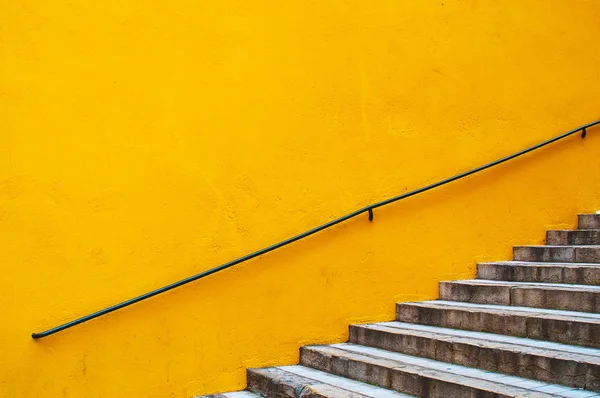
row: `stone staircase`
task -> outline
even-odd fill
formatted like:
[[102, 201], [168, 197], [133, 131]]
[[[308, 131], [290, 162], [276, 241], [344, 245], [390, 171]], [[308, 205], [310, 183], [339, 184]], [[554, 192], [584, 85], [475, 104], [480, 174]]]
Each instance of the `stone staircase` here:
[[247, 370], [247, 391], [212, 395], [207, 397], [253, 398], [260, 397], [573, 397], [600, 397], [600, 214], [579, 215], [578, 231], [547, 231], [547, 246], [520, 246], [514, 248], [514, 261], [480, 263], [477, 268], [477, 279], [440, 282], [440, 300], [397, 304], [396, 321], [363, 325], [351, 325], [349, 343], [301, 347], [300, 365]]

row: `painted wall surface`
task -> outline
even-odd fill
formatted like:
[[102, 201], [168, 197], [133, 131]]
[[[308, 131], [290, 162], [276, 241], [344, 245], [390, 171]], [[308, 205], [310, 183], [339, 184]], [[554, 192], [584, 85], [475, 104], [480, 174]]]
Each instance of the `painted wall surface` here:
[[248, 263], [40, 341], [33, 341], [29, 335], [212, 267], [288, 237], [360, 207], [490, 161], [600, 117], [600, 2], [593, 0], [445, 0], [431, 1], [293, 0], [167, 1], [0, 0], [0, 314], [0, 397], [182, 397], [244, 387], [246, 367], [296, 363], [302, 344], [345, 341], [349, 323], [393, 319], [394, 302], [436, 298], [438, 280], [473, 277], [476, 260], [509, 259], [513, 244], [543, 243], [546, 228], [575, 226], [576, 213], [600, 209], [600, 130], [591, 130], [584, 141], [579, 136], [452, 185], [376, 211], [373, 224], [364, 216]]

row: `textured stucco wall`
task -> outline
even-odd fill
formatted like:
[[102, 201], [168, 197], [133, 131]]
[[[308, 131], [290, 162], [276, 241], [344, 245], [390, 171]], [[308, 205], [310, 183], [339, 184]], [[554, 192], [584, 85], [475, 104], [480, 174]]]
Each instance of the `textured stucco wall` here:
[[509, 164], [375, 212], [372, 225], [364, 216], [254, 261], [38, 342], [29, 335], [256, 250], [367, 204], [471, 168], [600, 117], [600, 3], [594, 0], [284, 1], [168, 1], [0, 0], [0, 262], [3, 291], [0, 301], [0, 397], [182, 397], [245, 386], [245, 367], [295, 363], [300, 344], [345, 341], [348, 323], [392, 319], [395, 301], [436, 298], [438, 280], [474, 276], [475, 260], [509, 259], [513, 243], [542, 243], [545, 228], [574, 226], [577, 213], [600, 209], [600, 131], [591, 129], [585, 141], [576, 137]]

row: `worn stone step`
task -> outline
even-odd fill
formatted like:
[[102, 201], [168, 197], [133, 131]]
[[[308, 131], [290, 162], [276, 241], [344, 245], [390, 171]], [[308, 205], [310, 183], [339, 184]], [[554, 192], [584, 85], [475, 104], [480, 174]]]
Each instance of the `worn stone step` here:
[[554, 283], [592, 285], [600, 285], [600, 267], [598, 264], [582, 263], [557, 263], [535, 262], [505, 261], [507, 262], [493, 262], [479, 263], [477, 266], [477, 279], [529, 282]]
[[600, 229], [600, 214], [580, 214], [578, 217], [578, 228], [581, 229]]
[[411, 396], [399, 392], [367, 384], [354, 380], [323, 372], [319, 370], [302, 366], [285, 366], [272, 368], [254, 369], [249, 369], [247, 373], [249, 390], [266, 397], [305, 397], [360, 398], [373, 397], [382, 398], [386, 397], [395, 398], [407, 398]]
[[474, 303], [554, 309], [560, 310], [590, 312], [595, 313], [600, 312], [600, 286], [540, 283], [496, 281], [474, 279], [466, 280], [439, 282], [440, 300], [469, 302]]
[[387, 322], [365, 325], [351, 325], [350, 330], [350, 338], [348, 342], [431, 359], [553, 383], [563, 384], [600, 391], [600, 350], [537, 340], [489, 333], [462, 330], [399, 322]]
[[521, 337], [600, 348], [600, 314], [522, 307], [502, 306], [438, 300], [397, 304], [397, 321], [467, 330], [495, 333], [511, 336]]
[[595, 229], [583, 230], [553, 230], [547, 231], [546, 238], [546, 245], [600, 245], [600, 229]]
[[195, 397], [196, 398], [259, 398], [262, 396], [246, 391], [238, 391], [236, 392], [232, 392], [216, 394], [199, 396]]
[[477, 369], [389, 351], [376, 348], [345, 343], [326, 346], [309, 346], [301, 348], [301, 363], [306, 366], [367, 383], [421, 397], [441, 398], [456, 397], [564, 397], [579, 398], [599, 396], [597, 393], [549, 383]]
[[513, 250], [514, 260], [517, 261], [544, 262], [556, 262], [579, 263], [600, 263], [600, 245], [592, 245], [548, 246], [515, 246]]

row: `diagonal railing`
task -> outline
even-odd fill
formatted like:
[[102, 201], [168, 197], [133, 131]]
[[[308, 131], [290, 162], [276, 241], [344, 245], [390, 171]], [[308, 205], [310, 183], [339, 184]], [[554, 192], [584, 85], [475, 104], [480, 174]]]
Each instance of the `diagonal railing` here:
[[109, 313], [155, 296], [226, 269], [297, 241], [364, 213], [368, 213], [369, 221], [373, 220], [373, 210], [378, 208], [430, 190], [479, 172], [498, 165], [568, 137], [576, 133], [581, 132], [584, 139], [590, 127], [600, 124], [600, 120], [596, 120], [543, 142], [471, 170], [456, 175], [417, 189], [364, 207], [331, 221], [311, 229], [300, 234], [275, 244], [208, 270], [144, 294], [77, 319], [39, 333], [33, 333], [32, 338], [39, 339], [72, 327]]

